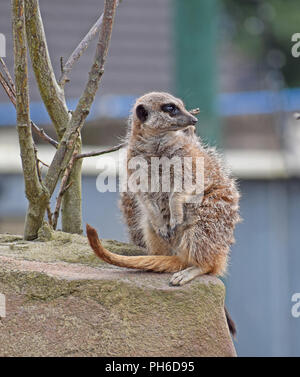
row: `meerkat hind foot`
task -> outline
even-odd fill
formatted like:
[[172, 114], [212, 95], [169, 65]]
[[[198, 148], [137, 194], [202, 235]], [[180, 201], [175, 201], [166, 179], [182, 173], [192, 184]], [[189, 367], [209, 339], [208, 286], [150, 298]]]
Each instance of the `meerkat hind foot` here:
[[175, 273], [172, 276], [169, 284], [172, 286], [181, 286], [191, 281], [197, 277], [204, 274], [203, 270], [199, 267], [193, 266], [194, 267], [189, 267], [185, 269]]

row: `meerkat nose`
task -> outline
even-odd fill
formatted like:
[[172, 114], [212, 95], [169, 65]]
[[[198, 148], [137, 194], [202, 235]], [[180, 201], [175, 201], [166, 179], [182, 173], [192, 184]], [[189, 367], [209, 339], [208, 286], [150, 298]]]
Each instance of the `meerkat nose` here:
[[191, 125], [195, 125], [198, 121], [198, 119], [197, 118], [193, 116], [193, 118], [192, 116], [190, 120], [191, 124]]

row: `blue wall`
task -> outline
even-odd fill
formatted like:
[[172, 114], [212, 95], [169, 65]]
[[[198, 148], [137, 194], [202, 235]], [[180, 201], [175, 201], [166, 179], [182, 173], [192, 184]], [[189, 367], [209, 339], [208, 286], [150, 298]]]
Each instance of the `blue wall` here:
[[[238, 225], [236, 236], [237, 241], [232, 250], [232, 256], [228, 274], [225, 280], [227, 288], [227, 306], [238, 326], [238, 339], [236, 343], [237, 352], [241, 356], [300, 356], [300, 319], [293, 318], [291, 314], [292, 303], [291, 298], [293, 294], [300, 291], [300, 179], [291, 179], [287, 180], [245, 180], [240, 182], [240, 188], [242, 193], [241, 212], [244, 222]], [[120, 212], [118, 208], [118, 193], [99, 193], [96, 189], [96, 177], [83, 177], [83, 220], [96, 227], [103, 238], [114, 238], [127, 241], [126, 230], [122, 223]], [[27, 204], [24, 198], [22, 176], [2, 175], [0, 179], [0, 218], [10, 215], [24, 215]]]
[[291, 314], [292, 303], [291, 298], [293, 294], [300, 291], [300, 179], [295, 179], [270, 181], [266, 180], [242, 182], [240, 187], [242, 192], [241, 210], [244, 221], [237, 229], [237, 241], [233, 248], [229, 275], [226, 280], [227, 290], [227, 304], [239, 328], [238, 342], [236, 345], [239, 355], [250, 356], [300, 356], [300, 318], [296, 319]]

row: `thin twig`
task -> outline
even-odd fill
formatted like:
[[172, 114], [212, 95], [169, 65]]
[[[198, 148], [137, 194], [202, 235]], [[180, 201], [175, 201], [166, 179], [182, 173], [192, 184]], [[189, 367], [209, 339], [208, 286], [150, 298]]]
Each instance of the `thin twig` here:
[[89, 157], [93, 157], [102, 155], [113, 152], [119, 150], [124, 147], [127, 146], [127, 143], [123, 143], [117, 146], [113, 147], [112, 148], [100, 151], [94, 151], [86, 153], [77, 154], [75, 157], [77, 159], [85, 158]]
[[64, 58], [62, 55], [60, 58], [60, 66], [61, 74], [63, 74], [64, 70]]
[[[38, 158], [37, 153], [37, 149], [35, 145], [34, 144], [34, 149], [35, 153], [36, 161], [37, 170], [40, 183], [42, 184], [42, 180], [41, 171], [39, 164], [40, 163], [46, 166], [49, 166], [43, 162]], [[52, 216], [53, 216], [51, 211], [50, 204], [51, 203], [48, 203], [47, 208], [47, 212], [48, 222], [51, 227], [52, 227]]]
[[[41, 184], [43, 184], [42, 179], [41, 170], [39, 165], [40, 163], [48, 167], [48, 165], [46, 164], [38, 158], [37, 153], [37, 148], [35, 144], [33, 142], [34, 147], [34, 151], [36, 160], [36, 164], [37, 172], [40, 183]], [[50, 203], [48, 203], [47, 208], [47, 212], [48, 222], [51, 227], [52, 227], [52, 214], [50, 206]]]
[[[88, 47], [90, 43], [98, 33], [100, 30], [103, 20], [103, 14], [105, 13], [102, 13], [95, 23], [86, 35], [78, 45], [72, 53], [66, 63], [62, 68], [62, 74], [59, 80], [59, 85], [63, 88], [66, 82], [69, 81], [68, 77], [67, 77], [71, 70], [72, 70], [73, 66], [79, 59]], [[116, 6], [119, 7], [118, 6], [121, 1], [118, 1]]]
[[37, 157], [37, 161], [43, 165], [49, 168], [49, 165], [44, 162], [38, 158]]
[[77, 62], [84, 52], [88, 47], [90, 43], [98, 33], [102, 24], [103, 16], [103, 12], [101, 15], [83, 39], [78, 45], [72, 53], [65, 64], [63, 65], [61, 60], [61, 76], [59, 80], [59, 85], [63, 88], [65, 84], [68, 80], [69, 82], [68, 75], [72, 69], [74, 64]]
[[54, 211], [52, 219], [53, 219], [52, 224], [52, 226], [54, 230], [56, 229], [62, 200], [63, 196], [65, 193], [69, 188], [73, 182], [68, 183], [68, 180], [74, 164], [76, 157], [78, 151], [75, 149], [71, 159], [63, 175], [59, 192], [56, 203], [55, 211]]
[[16, 99], [15, 94], [5, 78], [1, 72], [0, 73], [0, 82], [4, 89], [10, 100], [16, 108]]
[[5, 73], [9, 81], [11, 89], [15, 92], [15, 86], [13, 80], [7, 67], [4, 60], [1, 58], [0, 57], [0, 62]]
[[53, 223], [52, 221], [53, 215], [51, 211], [50, 205], [48, 205], [46, 209], [47, 211], [48, 222], [51, 228], [52, 227], [53, 229]]
[[44, 130], [39, 128], [36, 124], [31, 121], [31, 126], [34, 132], [38, 135], [44, 140], [49, 143], [57, 149], [59, 144], [59, 143], [48, 135], [46, 134]]
[[39, 162], [40, 162], [37, 156], [37, 148], [34, 142], [33, 141], [34, 155], [35, 153], [36, 167], [39, 181], [42, 185], [42, 179], [40, 169]]
[[[13, 105], [16, 107], [16, 98], [15, 87], [13, 82], [10, 82], [11, 86], [7, 81], [7, 80], [0, 71], [0, 82], [8, 96]], [[38, 135], [44, 140], [48, 142], [56, 148], [58, 148], [58, 142], [53, 139], [48, 135], [46, 134], [44, 130], [39, 128], [34, 122], [30, 120], [30, 123], [32, 128], [34, 132]], [[11, 78], [8, 69], [6, 75], [8, 76], [8, 80], [12, 79]]]

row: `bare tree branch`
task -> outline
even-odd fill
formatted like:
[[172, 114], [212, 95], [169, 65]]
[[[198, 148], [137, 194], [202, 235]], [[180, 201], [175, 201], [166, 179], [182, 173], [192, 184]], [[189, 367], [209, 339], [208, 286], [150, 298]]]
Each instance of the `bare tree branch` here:
[[26, 29], [28, 46], [33, 68], [41, 96], [51, 119], [55, 127], [58, 137], [61, 138], [67, 126], [70, 119], [70, 115], [67, 108], [63, 91], [57, 83], [54, 73], [49, 54], [43, 25], [38, 0], [26, 0], [25, 5], [25, 11]]
[[[13, 82], [14, 81], [10, 81], [10, 86], [7, 81], [4, 77], [0, 71], [0, 82], [8, 96], [13, 105], [16, 107], [16, 97], [15, 86]], [[58, 142], [56, 141], [46, 134], [44, 130], [39, 128], [34, 122], [30, 121], [31, 126], [34, 132], [39, 135], [42, 139], [48, 142], [56, 148], [58, 147]], [[8, 70], [3, 60], [3, 63], [6, 68], [7, 75], [9, 80], [12, 80]]]
[[127, 146], [127, 143], [123, 143], [119, 145], [105, 150], [99, 151], [94, 151], [86, 153], [78, 154], [76, 154], [75, 158], [78, 159], [86, 158], [89, 157], [93, 157], [102, 155], [106, 154], [119, 150], [124, 147]]
[[72, 69], [74, 64], [78, 61], [81, 56], [85, 51], [88, 47], [90, 43], [98, 33], [100, 29], [102, 23], [103, 17], [103, 12], [101, 15], [83, 39], [75, 49], [72, 53], [69, 58], [65, 64], [61, 64], [62, 70], [62, 74], [59, 80], [59, 85], [63, 88], [65, 84], [68, 80], [68, 75]]
[[[59, 196], [58, 211], [62, 200], [62, 222], [67, 224], [69, 218], [71, 223], [78, 223], [69, 231], [79, 233], [81, 226], [81, 219], [79, 206], [81, 198], [81, 189], [80, 170], [82, 159], [75, 159], [74, 148], [78, 156], [81, 151], [81, 140], [80, 133], [97, 91], [102, 76], [112, 30], [115, 13], [118, 0], [105, 0], [105, 4], [96, 52], [87, 83], [74, 112], [71, 116], [67, 109], [63, 89], [59, 87], [55, 78], [49, 55], [40, 12], [38, 0], [12, 0], [14, 13], [18, 16], [13, 24], [16, 31], [22, 25], [22, 33], [14, 38], [16, 61], [19, 57], [26, 66], [15, 65], [15, 76], [18, 81], [16, 88], [17, 113], [21, 116], [18, 122], [19, 137], [21, 146], [21, 130], [26, 125], [20, 120], [27, 115], [26, 130], [30, 133], [31, 147], [28, 143], [20, 149], [28, 152], [29, 159], [24, 161], [35, 169], [31, 185], [38, 182], [42, 189], [34, 198], [26, 193], [29, 203], [26, 221], [25, 234], [25, 239], [33, 239], [37, 237], [38, 230], [42, 223], [46, 209], [51, 220], [53, 216], [49, 207], [49, 198], [53, 193], [59, 178], [66, 172], [65, 181], [73, 182], [71, 189], [69, 183], [63, 183]], [[39, 165], [34, 154], [34, 146], [31, 133], [29, 111], [29, 103], [27, 103], [27, 111], [21, 111], [22, 106], [18, 104], [18, 100], [28, 102], [27, 71], [26, 44], [25, 37], [26, 33], [30, 56], [41, 95], [51, 119], [56, 129], [60, 142], [53, 160], [46, 175], [44, 186], [41, 182], [41, 175], [39, 175]], [[12, 99], [13, 89], [9, 81], [1, 80]], [[28, 171], [24, 162], [23, 166], [25, 182], [29, 176]], [[19, 44], [23, 46], [22, 54], [18, 55], [21, 50]], [[75, 222], [73, 214], [75, 207]]]
[[48, 205], [46, 211], [47, 209], [47, 212], [48, 222], [51, 228], [53, 228], [53, 224], [52, 219], [53, 216], [51, 210], [50, 205]]
[[37, 157], [37, 162], [42, 164], [44, 166], [48, 168], [49, 168], [49, 165], [44, 162]]
[[60, 190], [57, 199], [55, 210], [53, 214], [53, 218], [52, 223], [53, 229], [56, 229], [62, 200], [63, 196], [72, 184], [73, 183], [72, 181], [68, 183], [69, 178], [75, 161], [78, 150], [75, 148], [71, 159], [66, 169], [62, 178], [61, 183]]
[[[76, 63], [88, 47], [90, 43], [98, 33], [101, 27], [103, 19], [103, 12], [101, 15], [86, 35], [74, 50], [65, 64], [66, 65], [62, 65], [62, 74], [59, 80], [59, 85], [63, 88], [65, 84], [68, 80], [68, 75], [72, 69], [74, 64]], [[119, 5], [120, 1], [117, 1], [116, 8]]]
[[53, 193], [59, 177], [72, 157], [74, 144], [80, 133], [80, 131], [89, 112], [91, 106], [94, 99], [102, 76], [104, 71], [104, 66], [108, 50], [116, 8], [118, 0], [106, 0], [105, 5], [103, 19], [96, 51], [94, 61], [90, 71], [88, 81], [75, 110], [73, 113], [71, 121], [62, 139], [59, 147], [49, 168], [45, 181], [46, 186], [51, 194]]
[[73, 181], [72, 181], [62, 189], [61, 190], [57, 199], [55, 210], [52, 217], [52, 227], [55, 231], [56, 230], [61, 204], [63, 197], [63, 196], [67, 191], [73, 183]]
[[62, 55], [60, 58], [60, 65], [61, 75], [63, 73], [64, 69], [64, 58]]
[[[33, 68], [38, 85], [40, 93], [47, 110], [56, 130], [59, 139], [60, 141], [71, 120], [71, 115], [68, 111], [65, 99], [64, 90], [58, 84], [56, 80], [49, 55], [43, 24], [40, 12], [38, 0], [26, 0], [25, 5], [25, 12], [27, 39]], [[72, 171], [72, 179], [74, 183], [71, 188], [64, 197], [62, 206], [63, 208], [62, 229], [67, 232], [76, 233], [82, 233], [81, 200], [81, 161], [78, 159]], [[80, 132], [75, 143], [81, 147], [81, 141]]]
[[4, 58], [0, 58], [0, 62], [5, 73], [9, 81], [10, 86], [13, 92], [14, 90], [15, 92], [15, 86], [13, 80], [7, 67], [3, 59]]
[[[38, 158], [37, 153], [37, 149], [35, 145], [34, 144], [34, 149], [36, 160], [37, 171], [39, 180], [41, 184], [43, 184], [42, 179], [42, 177], [39, 163], [48, 167], [48, 165], [46, 164]], [[50, 202], [48, 202], [47, 208], [47, 212], [48, 222], [50, 226], [51, 228], [52, 226], [52, 214], [50, 206]]]
[[28, 240], [36, 238], [37, 233], [44, 216], [44, 211], [40, 210], [41, 206], [47, 206], [49, 201], [49, 196], [47, 191], [40, 181], [36, 158], [34, 145], [31, 132], [29, 110], [28, 76], [27, 61], [26, 36], [25, 31], [24, 6], [24, 0], [12, 0], [14, 52], [14, 65], [16, 84], [16, 100], [17, 126], [21, 155], [22, 164], [24, 176], [26, 196], [29, 202], [29, 206], [26, 217], [24, 234], [24, 238]]
[[15, 94], [10, 86], [7, 82], [5, 78], [1, 72], [0, 73], [0, 82], [4, 89], [10, 100], [13, 104], [15, 107], [16, 105], [16, 101]]
[[58, 142], [45, 133], [45, 131], [37, 126], [36, 125], [36, 124], [31, 121], [31, 126], [35, 133], [41, 137], [44, 140], [52, 145], [57, 149], [59, 144]]

